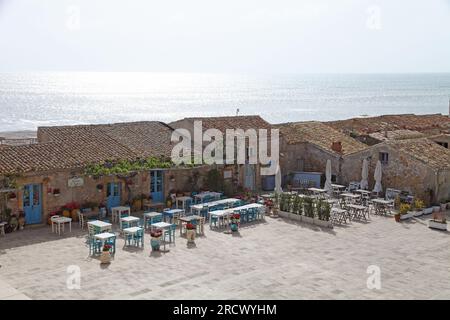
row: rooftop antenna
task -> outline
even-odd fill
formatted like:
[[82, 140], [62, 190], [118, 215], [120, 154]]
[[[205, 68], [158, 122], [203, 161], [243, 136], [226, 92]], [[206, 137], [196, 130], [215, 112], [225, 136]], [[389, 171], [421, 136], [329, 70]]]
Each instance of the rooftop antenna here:
[[[238, 107], [236, 110], [236, 116], [238, 116], [240, 111]], [[450, 105], [450, 101], [449, 99], [449, 103]]]

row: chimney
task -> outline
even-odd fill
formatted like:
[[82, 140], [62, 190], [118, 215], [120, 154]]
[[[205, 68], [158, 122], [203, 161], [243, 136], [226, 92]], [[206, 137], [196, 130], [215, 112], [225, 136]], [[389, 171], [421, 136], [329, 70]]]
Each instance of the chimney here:
[[337, 141], [332, 143], [331, 148], [334, 152], [341, 153], [342, 153], [342, 145], [341, 141]]

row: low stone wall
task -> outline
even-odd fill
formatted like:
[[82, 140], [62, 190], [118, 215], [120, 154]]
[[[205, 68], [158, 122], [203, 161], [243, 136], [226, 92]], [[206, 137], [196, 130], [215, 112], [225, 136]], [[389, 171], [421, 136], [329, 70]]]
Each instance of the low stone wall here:
[[288, 212], [283, 211], [279, 211], [278, 214], [281, 217], [292, 220], [306, 223], [316, 225], [322, 227], [329, 228], [333, 229], [333, 224], [329, 221], [320, 220], [316, 218], [313, 218]]

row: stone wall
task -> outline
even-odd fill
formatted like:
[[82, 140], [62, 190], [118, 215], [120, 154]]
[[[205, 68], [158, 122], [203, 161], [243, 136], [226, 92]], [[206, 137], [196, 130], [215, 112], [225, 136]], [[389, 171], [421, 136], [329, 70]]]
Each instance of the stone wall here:
[[336, 176], [337, 182], [341, 182], [342, 179], [341, 174], [341, 167], [344, 160], [341, 156], [328, 152], [309, 143], [288, 144], [282, 139], [280, 148], [280, 152], [282, 155], [280, 158], [280, 166], [282, 171], [282, 175], [285, 176], [293, 172], [303, 171], [308, 172], [320, 172], [325, 174], [326, 168], [326, 163], [328, 159], [331, 160], [332, 170], [332, 174]]
[[344, 183], [347, 184], [351, 181], [361, 181], [362, 162], [365, 157], [369, 162], [369, 189], [373, 189], [375, 182], [373, 176], [380, 152], [385, 152], [389, 154], [389, 159], [388, 163], [382, 165], [382, 181], [383, 189], [392, 188], [407, 191], [415, 196], [424, 200], [427, 204], [443, 200], [450, 198], [450, 171], [444, 171], [436, 172], [425, 164], [397, 151], [386, 145], [377, 145], [369, 149], [364, 151], [347, 157], [343, 163], [342, 172]]

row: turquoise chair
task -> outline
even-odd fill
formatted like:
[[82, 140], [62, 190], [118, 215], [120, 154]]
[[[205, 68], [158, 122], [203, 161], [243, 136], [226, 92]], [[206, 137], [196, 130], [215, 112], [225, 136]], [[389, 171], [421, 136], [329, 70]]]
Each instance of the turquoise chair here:
[[114, 238], [111, 238], [106, 241], [105, 240], [105, 245], [110, 245], [111, 247], [111, 251], [114, 255], [116, 251], [116, 237], [112, 237]]
[[257, 218], [257, 208], [249, 208], [248, 211], [248, 219], [249, 223], [251, 221], [255, 221]]
[[[210, 215], [210, 228], [211, 230], [214, 225], [217, 229], [219, 226], [219, 217], [217, 216]], [[215, 211], [210, 212], [212, 213]]]
[[94, 238], [89, 238], [89, 255], [100, 254], [102, 249], [102, 243], [101, 241]]
[[240, 215], [240, 221], [241, 223], [245, 223], [248, 222], [248, 211], [244, 209], [245, 210], [240, 210], [238, 211]]
[[172, 224], [169, 228], [164, 231], [164, 239], [165, 241], [166, 237], [169, 237], [169, 242], [172, 243], [172, 240], [174, 244], [175, 242], [175, 237], [176, 229], [177, 225], [176, 224]]
[[134, 235], [133, 236], [133, 243], [134, 245], [139, 247], [139, 246], [143, 247], [144, 245], [144, 229], [140, 230]]

